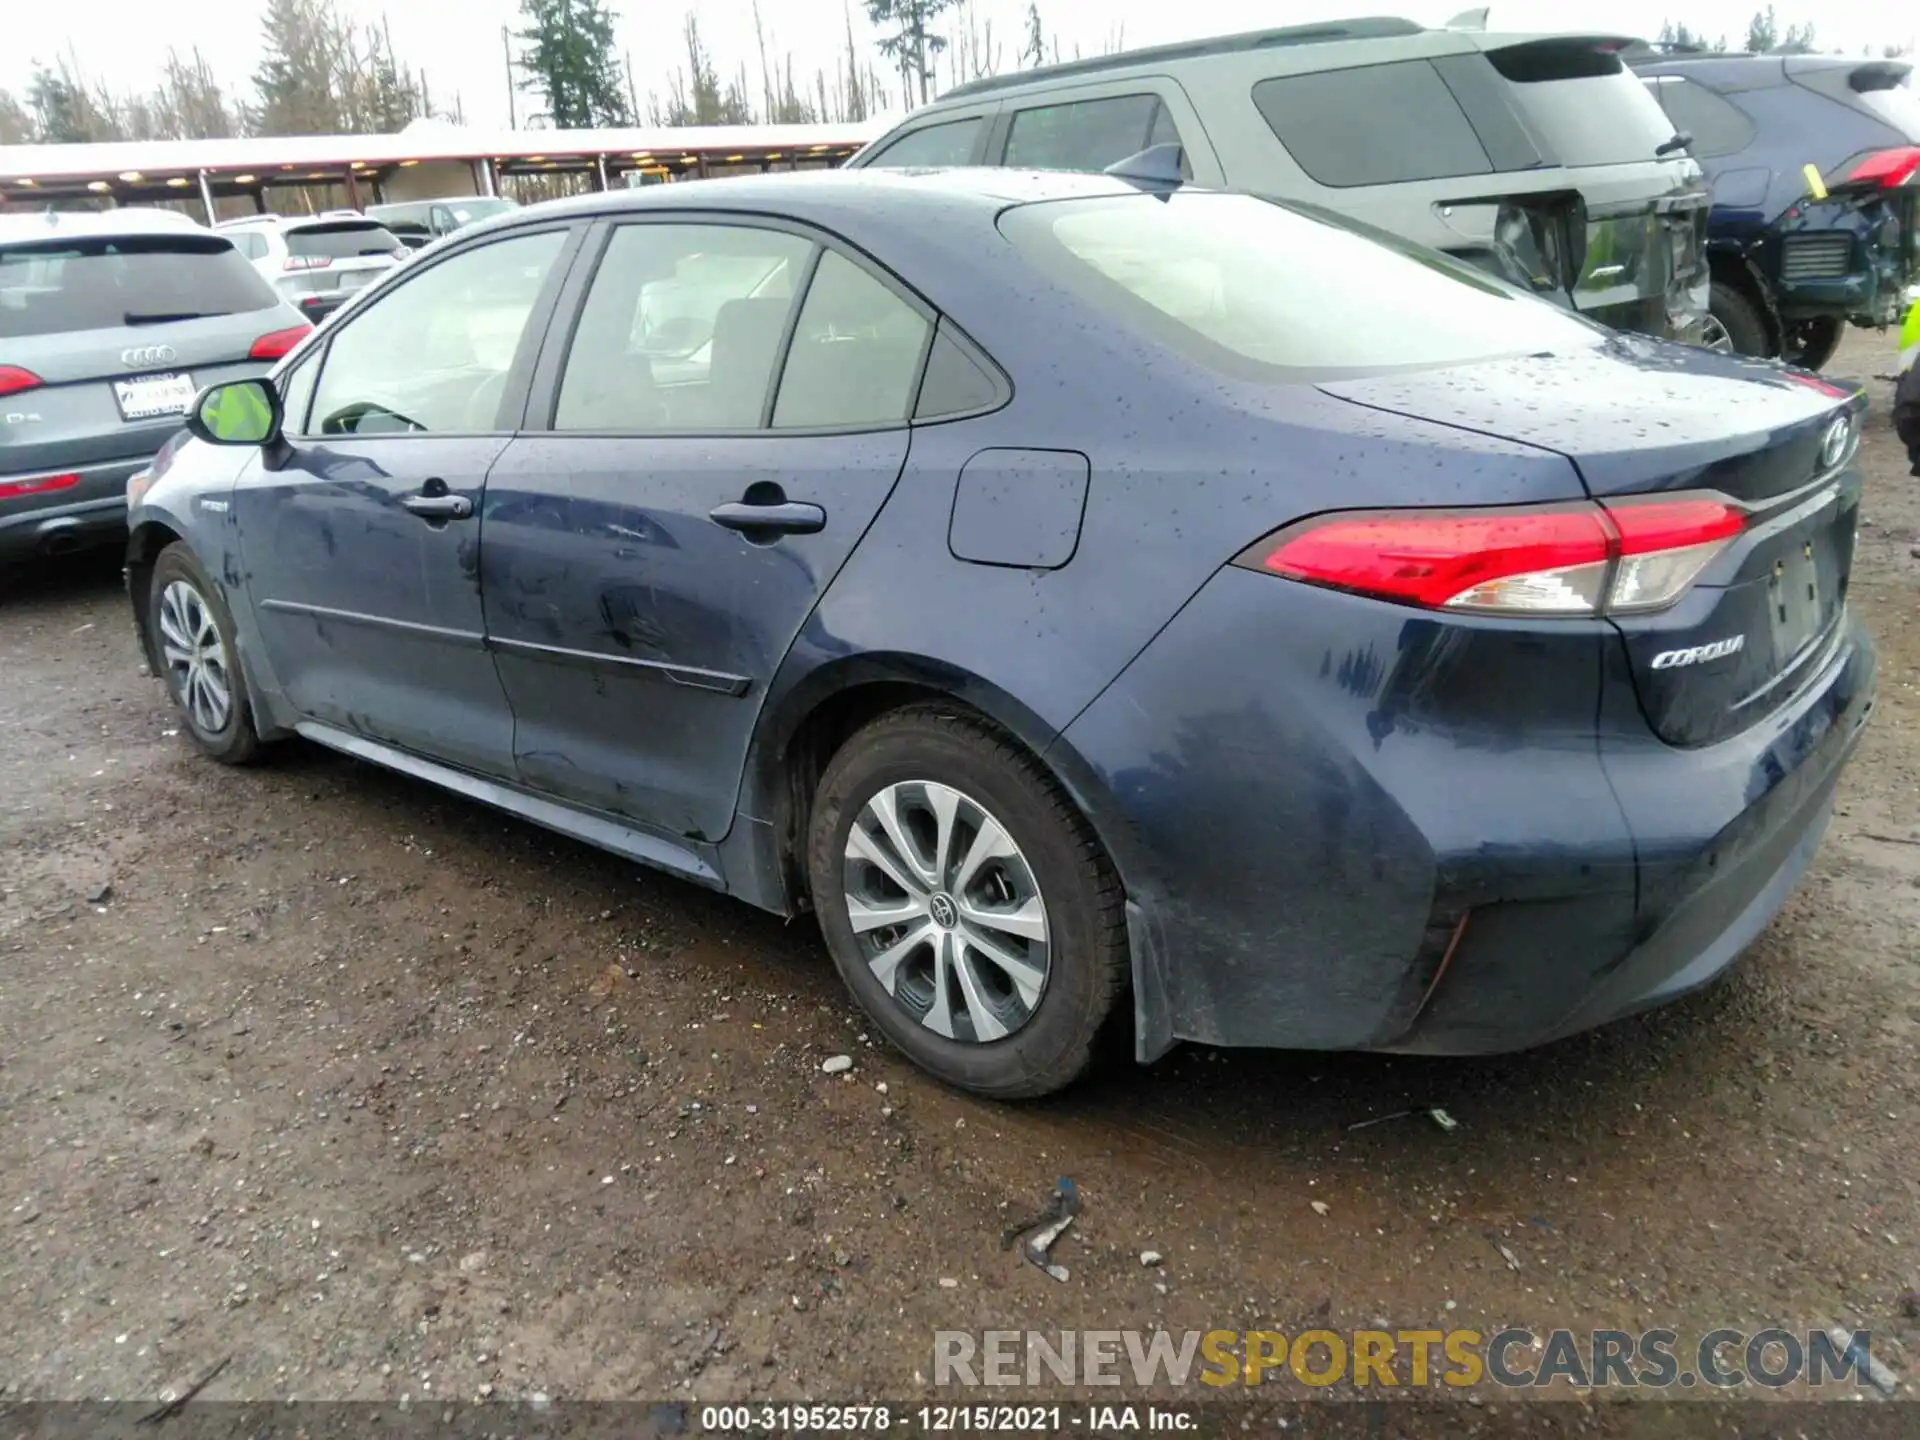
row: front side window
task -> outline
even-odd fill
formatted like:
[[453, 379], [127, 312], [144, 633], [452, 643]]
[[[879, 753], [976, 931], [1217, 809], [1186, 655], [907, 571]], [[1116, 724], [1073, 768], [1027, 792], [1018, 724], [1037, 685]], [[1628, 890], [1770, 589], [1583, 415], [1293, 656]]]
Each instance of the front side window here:
[[807, 291], [783, 371], [772, 422], [776, 428], [826, 428], [902, 423], [907, 419], [930, 329], [929, 322], [890, 287], [845, 257], [830, 251], [823, 254]]
[[926, 126], [910, 132], [880, 149], [871, 160], [863, 161], [863, 165], [891, 168], [908, 168], [962, 166], [971, 163], [982, 121], [978, 116]]
[[561, 430], [735, 430], [761, 427], [796, 293], [817, 247], [793, 233], [747, 226], [660, 223], [624, 225], [614, 231], [592, 282], [570, 346], [553, 422]]
[[1274, 78], [1257, 83], [1251, 92], [1256, 108], [1279, 141], [1311, 179], [1330, 188], [1391, 184], [1488, 173], [1493, 167], [1481, 141], [1450, 89], [1430, 62], [1417, 60]]
[[319, 435], [412, 432], [469, 433], [493, 431], [511, 365], [543, 286], [565, 242], [565, 232], [555, 230], [493, 241], [428, 267], [343, 322], [330, 343], [317, 384], [306, 433]]
[[1216, 369], [1254, 379], [1285, 379], [1294, 374], [1369, 373], [1595, 346], [1601, 333], [1584, 321], [1518, 292], [1438, 252], [1248, 196], [1186, 192], [1164, 198], [1144, 196], [1048, 202], [1014, 208], [1001, 217], [1001, 229], [1023, 254], [1099, 310]]
[[1179, 139], [1157, 96], [1151, 93], [1081, 101], [1017, 111], [1012, 119], [1004, 162], [1008, 167], [1096, 173], [1143, 150], [1151, 143]]
[[285, 239], [289, 255], [301, 259], [319, 261], [394, 254], [402, 248], [394, 234], [379, 223], [364, 221], [343, 221], [335, 223], [303, 226], [286, 231]]
[[319, 361], [320, 349], [315, 347], [295, 367], [278, 377], [275, 383], [282, 399], [283, 427], [288, 434], [301, 435], [307, 434], [307, 422], [320, 365]]

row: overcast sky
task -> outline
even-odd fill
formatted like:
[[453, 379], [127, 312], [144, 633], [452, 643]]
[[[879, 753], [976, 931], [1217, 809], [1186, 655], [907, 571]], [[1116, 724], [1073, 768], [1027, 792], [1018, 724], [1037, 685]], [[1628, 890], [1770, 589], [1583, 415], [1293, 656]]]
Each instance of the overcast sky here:
[[[168, 47], [198, 45], [230, 91], [246, 93], [259, 56], [258, 0], [81, 0], [66, 5], [17, 0], [7, 5], [0, 59], [0, 88], [24, 89], [36, 58], [49, 61], [70, 48], [85, 72], [122, 91], [150, 84]], [[1092, 53], [1111, 32], [1132, 46], [1343, 16], [1394, 13], [1437, 26], [1468, 5], [1469, 0], [1356, 3], [1327, 0], [1039, 0], [1043, 21], [1069, 55], [1075, 42]], [[425, 70], [437, 105], [459, 93], [470, 125], [505, 125], [508, 105], [500, 27], [518, 22], [515, 0], [336, 0], [343, 13], [374, 21], [385, 14], [401, 58]], [[1511, 0], [1493, 5], [1492, 26], [1504, 29], [1585, 29], [1653, 35], [1669, 17], [1739, 45], [1755, 0]], [[808, 86], [817, 66], [831, 67], [845, 45], [844, 7], [853, 9], [857, 44], [870, 50], [874, 32], [865, 24], [862, 0], [758, 0], [772, 54], [793, 54], [796, 80]], [[1821, 47], [1859, 55], [1863, 46], [1920, 41], [1920, 5], [1913, 0], [1775, 0], [1779, 24], [1812, 20]], [[650, 87], [664, 92], [669, 74], [684, 61], [680, 30], [684, 7], [673, 0], [615, 0], [621, 44], [630, 52], [643, 107]], [[749, 0], [697, 6], [704, 35], [724, 78], [746, 61], [758, 99], [758, 68]], [[981, 23], [990, 18], [1010, 66], [1019, 47], [1026, 0], [972, 0]]]

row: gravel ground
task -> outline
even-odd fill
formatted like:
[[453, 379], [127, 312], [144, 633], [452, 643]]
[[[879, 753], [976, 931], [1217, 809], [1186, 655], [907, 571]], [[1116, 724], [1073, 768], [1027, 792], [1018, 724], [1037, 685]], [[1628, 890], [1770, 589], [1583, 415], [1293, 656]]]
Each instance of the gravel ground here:
[[[1047, 1104], [1001, 1108], [947, 1092], [868, 1040], [809, 923], [788, 925], [417, 784], [300, 744], [245, 773], [196, 759], [155, 682], [142, 676], [112, 567], [68, 565], [13, 582], [0, 610], [0, 1391], [16, 1398], [156, 1397], [231, 1356], [210, 1398], [929, 1397], [936, 1328], [1426, 1326], [1872, 1327], [1876, 1354], [1902, 1376], [1920, 1370], [1920, 1328], [1898, 1299], [1920, 1282], [1916, 1119], [1920, 1117], [1920, 622], [1920, 494], [1886, 422], [1891, 338], [1856, 334], [1832, 369], [1872, 383], [1868, 497], [1852, 594], [1882, 645], [1881, 701], [1814, 872], [1729, 980], [1672, 1009], [1521, 1056], [1469, 1062], [1182, 1050], [1147, 1072], [1124, 1067]], [[1072, 1277], [1057, 1285], [998, 1247], [1003, 1225], [1037, 1207], [1059, 1174], [1076, 1179], [1086, 1208], [1056, 1252]], [[1451, 1133], [1418, 1116], [1351, 1130], [1354, 1122], [1432, 1105], [1459, 1120]]]

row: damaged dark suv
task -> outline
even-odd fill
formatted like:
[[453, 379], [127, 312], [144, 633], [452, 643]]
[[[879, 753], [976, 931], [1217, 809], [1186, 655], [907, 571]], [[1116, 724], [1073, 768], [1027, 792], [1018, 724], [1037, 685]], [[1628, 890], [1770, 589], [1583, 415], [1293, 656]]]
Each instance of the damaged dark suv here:
[[1880, 329], [1898, 324], [1920, 270], [1920, 98], [1909, 85], [1910, 64], [1819, 56], [1651, 53], [1632, 62], [1705, 168], [1713, 193], [1709, 235], [1713, 313], [1735, 351], [1819, 369], [1832, 356], [1849, 324]]

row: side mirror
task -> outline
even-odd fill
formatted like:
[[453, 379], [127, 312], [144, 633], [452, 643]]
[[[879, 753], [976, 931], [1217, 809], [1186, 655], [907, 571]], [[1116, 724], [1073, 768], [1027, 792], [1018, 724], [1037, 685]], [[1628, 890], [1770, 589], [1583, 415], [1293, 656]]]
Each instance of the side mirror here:
[[215, 445], [273, 447], [280, 441], [283, 415], [282, 401], [271, 383], [264, 378], [249, 378], [209, 386], [199, 393], [186, 416], [186, 428], [197, 438]]

